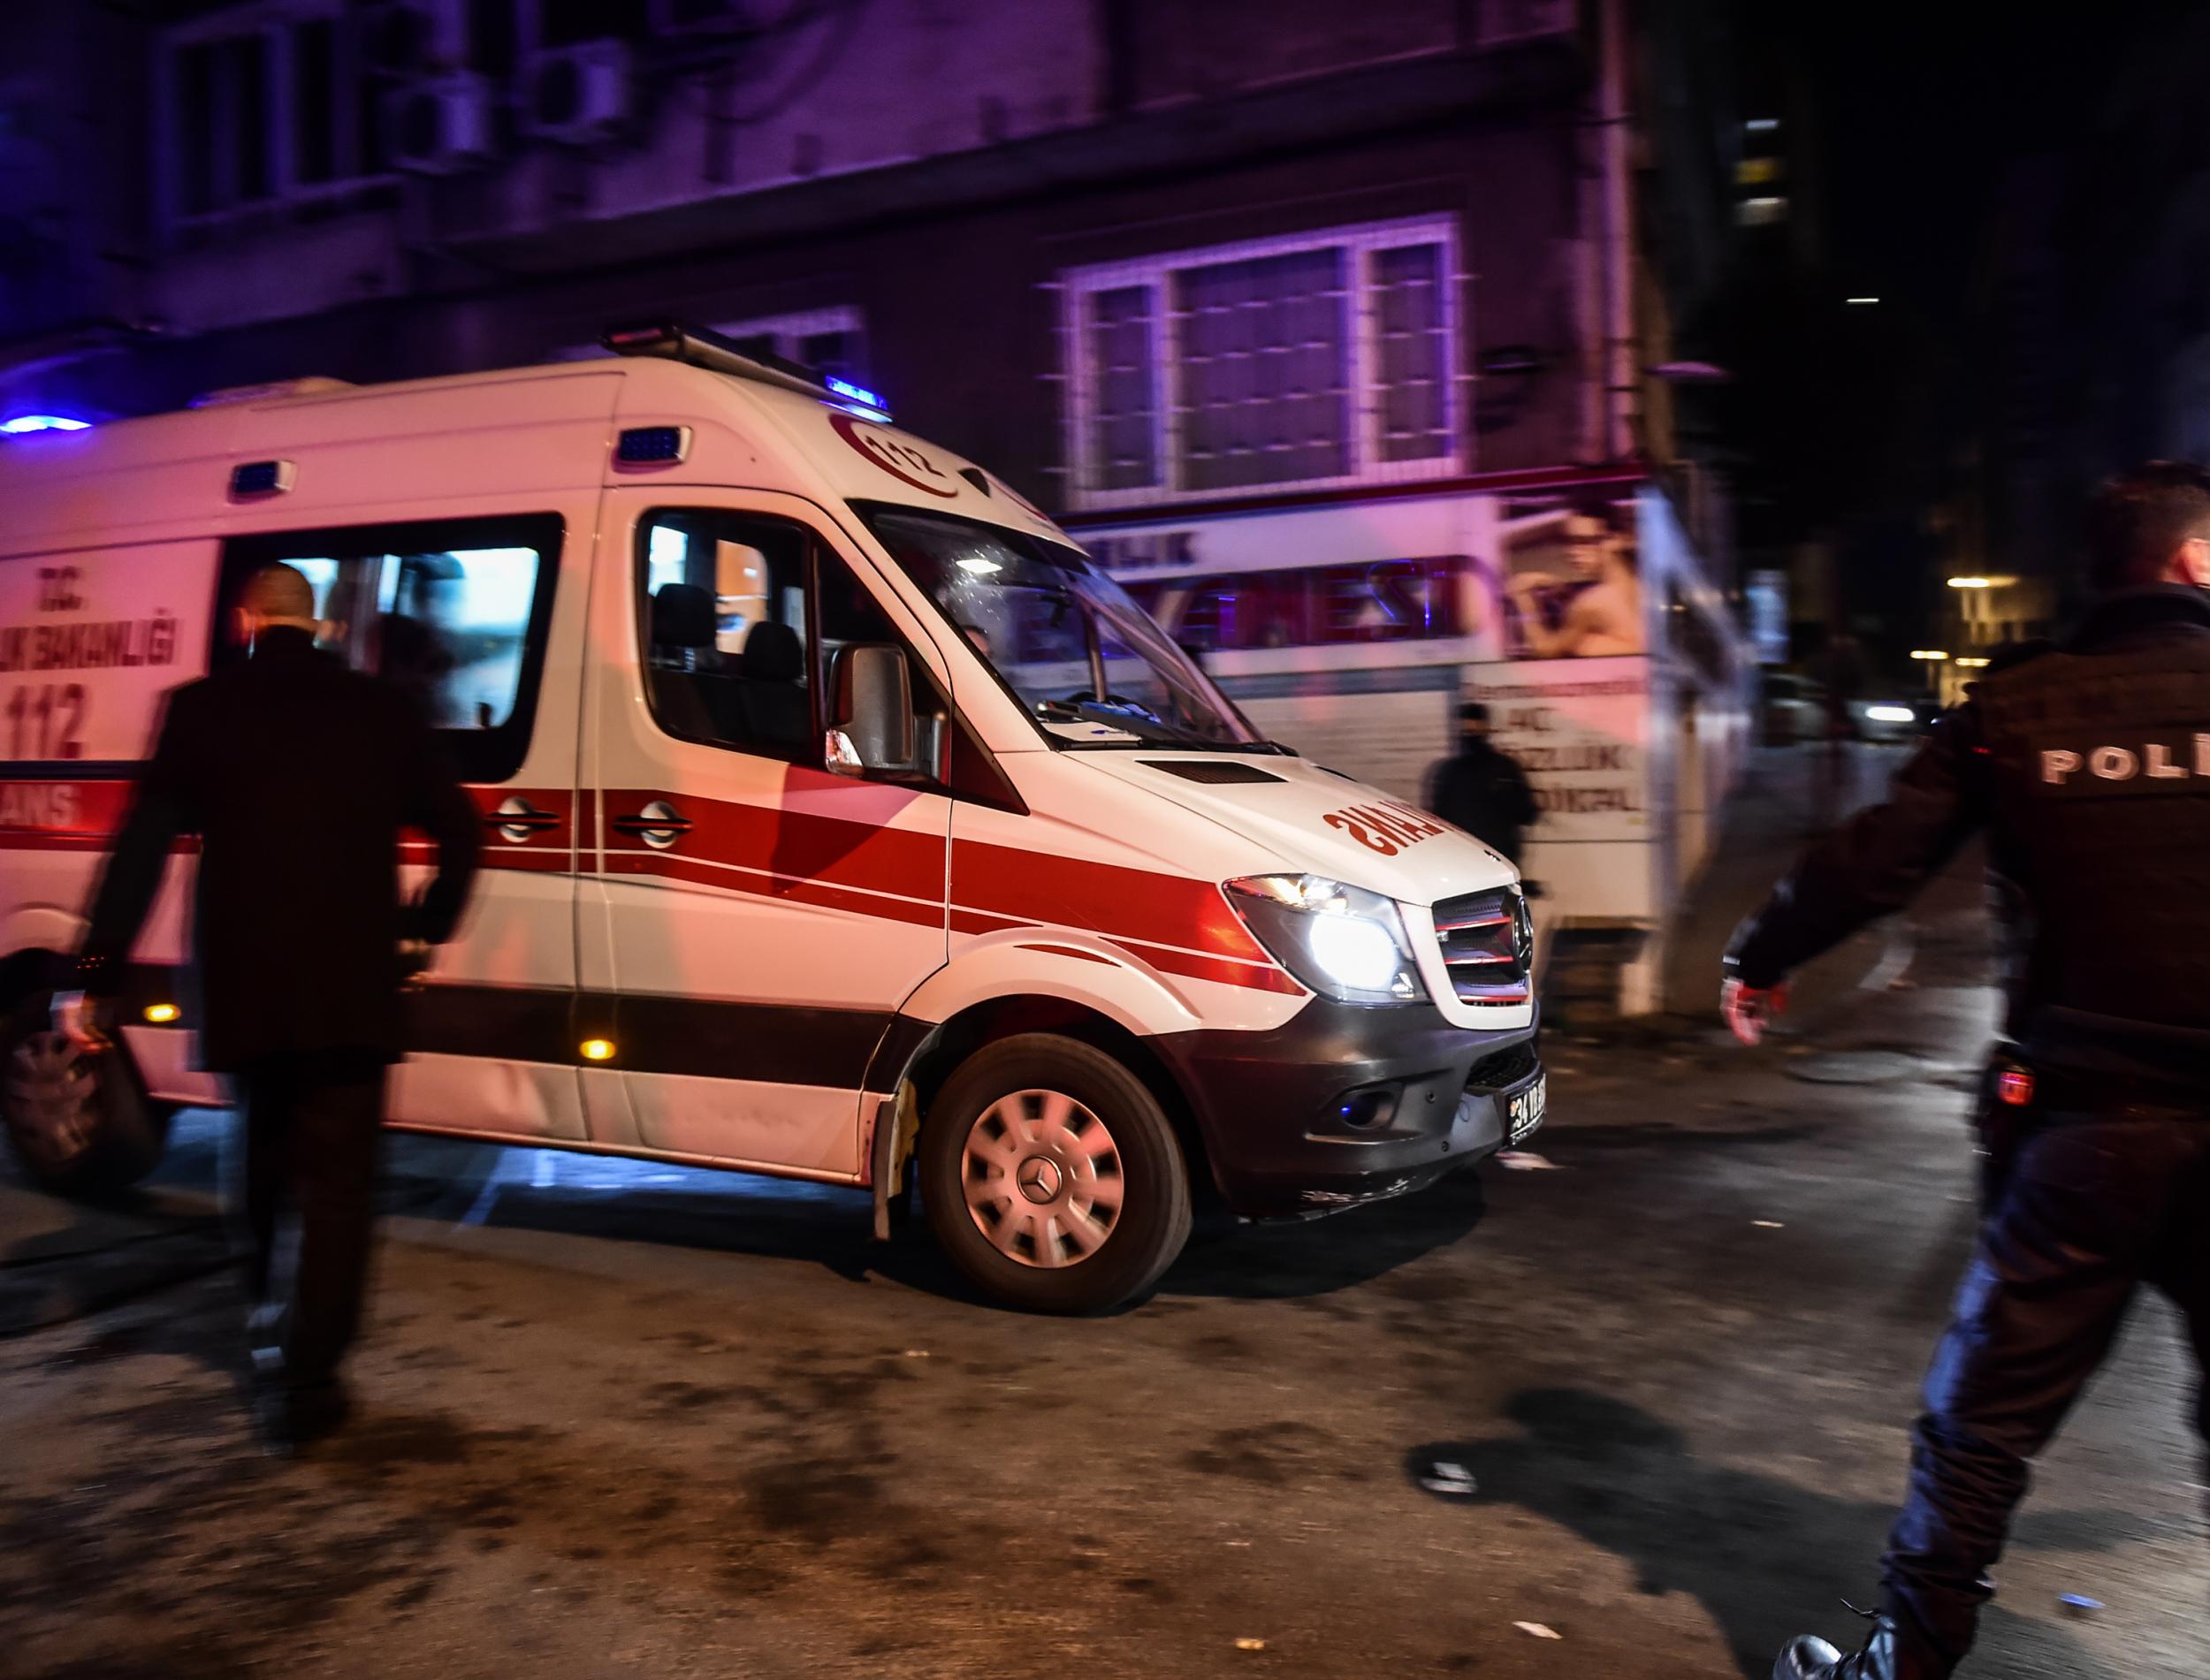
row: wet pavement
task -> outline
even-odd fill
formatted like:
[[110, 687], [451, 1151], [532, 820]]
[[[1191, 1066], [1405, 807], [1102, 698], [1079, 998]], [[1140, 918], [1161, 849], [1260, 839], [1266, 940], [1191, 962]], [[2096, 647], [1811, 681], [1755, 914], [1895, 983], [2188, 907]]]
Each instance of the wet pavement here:
[[[1208, 1232], [1147, 1304], [1098, 1322], [1029, 1319], [974, 1302], [918, 1232], [870, 1244], [865, 1197], [661, 1167], [413, 1140], [394, 1146], [374, 1323], [354, 1368], [361, 1414], [347, 1435], [288, 1463], [257, 1452], [237, 1393], [238, 1302], [209, 1223], [223, 1121], [191, 1118], [159, 1185], [133, 1208], [89, 1214], [0, 1183], [0, 1676], [176, 1680], [274, 1670], [342, 1676], [972, 1675], [1762, 1676], [1787, 1634], [1852, 1627], [1901, 1479], [1914, 1387], [1970, 1238], [1971, 1161], [1961, 1120], [1988, 999], [1970, 883], [1960, 883], [1903, 939], [1864, 943], [1834, 959], [1804, 1026], [1752, 1055], [1694, 1022], [1607, 1044], [1553, 1042], [1552, 1121], [1533, 1144], [1557, 1171], [1482, 1170], [1415, 1197], [1307, 1226]], [[2187, 1371], [2167, 1311], [2145, 1301], [2112, 1366], [2045, 1464], [1988, 1621], [1982, 1674], [2161, 1680], [2204, 1674], [2209, 1581]], [[1793, 1062], [1864, 1053], [1871, 1082], [1792, 1078]], [[2106, 1607], [2081, 1619], [2060, 1606], [2069, 1593]]]

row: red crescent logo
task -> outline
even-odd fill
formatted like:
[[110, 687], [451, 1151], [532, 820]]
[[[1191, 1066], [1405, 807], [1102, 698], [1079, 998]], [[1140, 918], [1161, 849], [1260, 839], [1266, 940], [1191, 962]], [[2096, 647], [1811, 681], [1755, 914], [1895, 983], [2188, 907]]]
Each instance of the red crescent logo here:
[[948, 477], [923, 452], [867, 426], [849, 413], [836, 412], [830, 416], [830, 423], [840, 437], [874, 465], [911, 487], [934, 496], [954, 499], [960, 492], [956, 482], [949, 489], [928, 482], [918, 473], [943, 482]]

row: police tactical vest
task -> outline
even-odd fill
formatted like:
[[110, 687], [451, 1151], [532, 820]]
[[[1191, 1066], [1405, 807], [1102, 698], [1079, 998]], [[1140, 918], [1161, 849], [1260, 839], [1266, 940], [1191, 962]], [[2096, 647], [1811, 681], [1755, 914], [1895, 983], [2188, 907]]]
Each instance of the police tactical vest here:
[[2153, 1026], [2210, 1030], [2210, 631], [2179, 629], [2103, 652], [2053, 651], [1990, 679], [1976, 693], [1982, 741], [1994, 780], [1992, 859], [2021, 913], [2015, 995], [2027, 1015], [2045, 1005]]

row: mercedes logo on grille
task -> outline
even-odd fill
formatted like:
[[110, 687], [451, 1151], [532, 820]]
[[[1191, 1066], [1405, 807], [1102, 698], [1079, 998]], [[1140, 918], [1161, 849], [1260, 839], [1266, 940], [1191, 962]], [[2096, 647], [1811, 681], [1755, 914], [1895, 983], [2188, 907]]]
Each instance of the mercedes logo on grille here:
[[1523, 893], [1516, 890], [1513, 893], [1513, 945], [1514, 957], [1522, 974], [1530, 973], [1534, 951], [1534, 939], [1531, 916]]

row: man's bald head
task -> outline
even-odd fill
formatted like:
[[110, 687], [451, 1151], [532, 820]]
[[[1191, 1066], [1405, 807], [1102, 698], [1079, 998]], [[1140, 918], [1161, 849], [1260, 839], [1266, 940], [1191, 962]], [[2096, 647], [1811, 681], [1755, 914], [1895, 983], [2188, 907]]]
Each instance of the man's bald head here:
[[289, 565], [271, 564], [251, 575], [240, 598], [239, 606], [263, 625], [281, 624], [313, 627], [316, 612], [312, 588], [303, 574]]
[[301, 572], [288, 565], [272, 564], [250, 575], [229, 614], [234, 635], [240, 646], [253, 649], [263, 632], [275, 628], [301, 629], [313, 637], [320, 634], [312, 588]]

